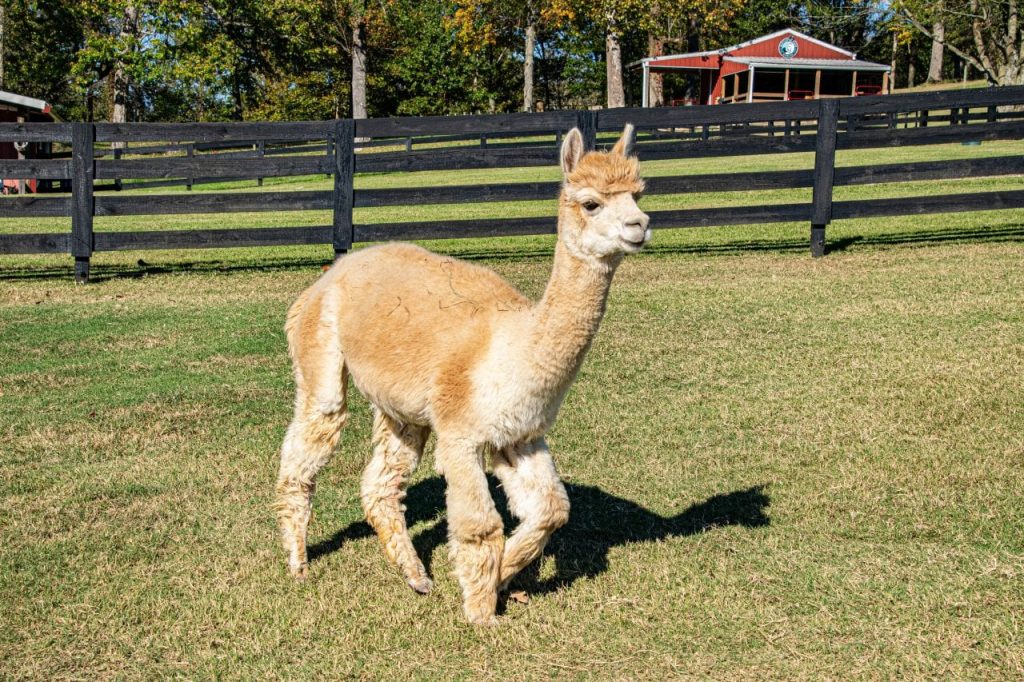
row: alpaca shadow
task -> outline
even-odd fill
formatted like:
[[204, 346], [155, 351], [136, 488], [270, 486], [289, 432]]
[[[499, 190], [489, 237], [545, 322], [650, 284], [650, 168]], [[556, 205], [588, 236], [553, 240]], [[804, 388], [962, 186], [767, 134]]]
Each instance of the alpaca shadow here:
[[[763, 527], [771, 524], [766, 512], [771, 503], [763, 485], [712, 496], [672, 516], [662, 516], [626, 499], [609, 494], [596, 487], [565, 483], [572, 508], [568, 524], [553, 535], [544, 553], [554, 559], [555, 571], [553, 576], [543, 579], [539, 575], [539, 562], [534, 562], [513, 580], [514, 586], [535, 594], [543, 594], [570, 586], [578, 579], [595, 577], [609, 570], [608, 555], [612, 548], [633, 543], [652, 542], [673, 537], [687, 537], [726, 526]], [[439, 516], [444, 508], [444, 481], [436, 476], [413, 485], [406, 500], [408, 525], [412, 527], [423, 521], [438, 520], [433, 526], [416, 534], [412, 542], [430, 573], [433, 551], [447, 540], [447, 525]], [[309, 547], [310, 562], [339, 549], [345, 542], [372, 536], [373, 532], [365, 522], [356, 522], [339, 531], [327, 540]], [[507, 514], [507, 499], [495, 480], [491, 479], [491, 492], [509, 530], [518, 523]]]

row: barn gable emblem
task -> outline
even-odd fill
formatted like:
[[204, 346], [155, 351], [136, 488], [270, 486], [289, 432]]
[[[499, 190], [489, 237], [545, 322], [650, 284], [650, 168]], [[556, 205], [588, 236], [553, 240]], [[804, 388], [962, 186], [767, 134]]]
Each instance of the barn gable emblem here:
[[798, 42], [792, 37], [788, 37], [779, 42], [778, 51], [783, 58], [790, 59], [797, 55], [799, 48]]

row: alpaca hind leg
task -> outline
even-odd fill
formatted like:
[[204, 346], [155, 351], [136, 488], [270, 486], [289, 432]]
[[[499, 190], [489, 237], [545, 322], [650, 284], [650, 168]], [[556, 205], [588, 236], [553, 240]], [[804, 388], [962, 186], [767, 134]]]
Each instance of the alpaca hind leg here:
[[500, 588], [504, 590], [515, 575], [540, 556], [552, 533], [567, 522], [569, 515], [569, 500], [564, 487], [559, 478], [550, 453], [544, 440], [538, 439], [532, 442], [519, 444], [494, 453], [492, 457], [493, 472], [500, 481], [508, 498], [510, 510], [521, 522], [509, 538], [506, 544], [500, 572]]
[[457, 439], [446, 441], [440, 438], [437, 448], [437, 470], [444, 475], [447, 483], [446, 497], [448, 510], [449, 548], [454, 571], [462, 590], [464, 613], [472, 624], [490, 625], [495, 623], [499, 572], [504, 544], [503, 525], [490, 494], [482, 460], [482, 447]]
[[327, 412], [300, 393], [297, 399], [295, 416], [286, 433], [281, 451], [281, 461], [277, 484], [275, 505], [284, 546], [289, 555], [288, 566], [290, 575], [302, 581], [307, 575], [306, 535], [311, 513], [311, 502], [317, 474], [332, 456], [340, 436], [340, 431], [347, 420], [347, 410], [343, 399], [338, 410]]
[[363, 473], [361, 489], [362, 505], [368, 521], [377, 533], [389, 560], [401, 570], [406, 581], [414, 591], [425, 595], [432, 588], [432, 584], [409, 536], [402, 502], [409, 479], [418, 464], [430, 428], [399, 423], [378, 410], [374, 410], [374, 455]]

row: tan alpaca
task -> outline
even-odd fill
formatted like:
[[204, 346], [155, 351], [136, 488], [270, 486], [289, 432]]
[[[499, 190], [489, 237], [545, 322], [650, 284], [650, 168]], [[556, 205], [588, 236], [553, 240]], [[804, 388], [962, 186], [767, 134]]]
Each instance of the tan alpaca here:
[[[479, 624], [493, 623], [498, 589], [540, 554], [552, 532], [568, 520], [569, 502], [544, 439], [599, 327], [613, 274], [624, 254], [638, 252], [649, 238], [648, 219], [635, 202], [643, 187], [636, 158], [628, 155], [633, 126], [628, 126], [612, 151], [584, 153], [582, 135], [573, 128], [560, 149], [564, 176], [553, 271], [542, 299], [535, 305], [492, 271], [405, 244], [380, 245], [346, 255], [298, 298], [289, 311], [286, 327], [297, 387], [294, 416], [283, 442], [276, 504], [291, 574], [301, 580], [307, 572], [306, 535], [316, 474], [330, 458], [347, 417], [346, 390], [348, 375], [374, 408], [373, 456], [362, 477], [362, 505], [386, 552], [415, 591], [425, 594], [433, 586], [409, 538], [402, 502], [408, 480], [417, 465], [430, 430], [436, 433], [436, 469], [446, 478], [450, 552], [469, 621]], [[484, 452], [490, 451], [493, 471], [504, 487], [512, 514], [522, 522], [507, 541], [485, 477]]]

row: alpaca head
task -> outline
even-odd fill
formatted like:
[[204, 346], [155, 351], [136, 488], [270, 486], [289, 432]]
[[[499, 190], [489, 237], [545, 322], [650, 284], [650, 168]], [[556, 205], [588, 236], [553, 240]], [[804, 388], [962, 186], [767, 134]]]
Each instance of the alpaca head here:
[[562, 199], [563, 208], [575, 219], [559, 221], [560, 238], [578, 255], [601, 260], [619, 258], [622, 254], [638, 252], [650, 238], [649, 217], [639, 209], [636, 202], [645, 185], [639, 175], [639, 163], [636, 157], [630, 155], [634, 131], [632, 124], [627, 124], [621, 137], [609, 151], [584, 153], [583, 137], [576, 127], [567, 134], [561, 149], [561, 165], [564, 176]]

